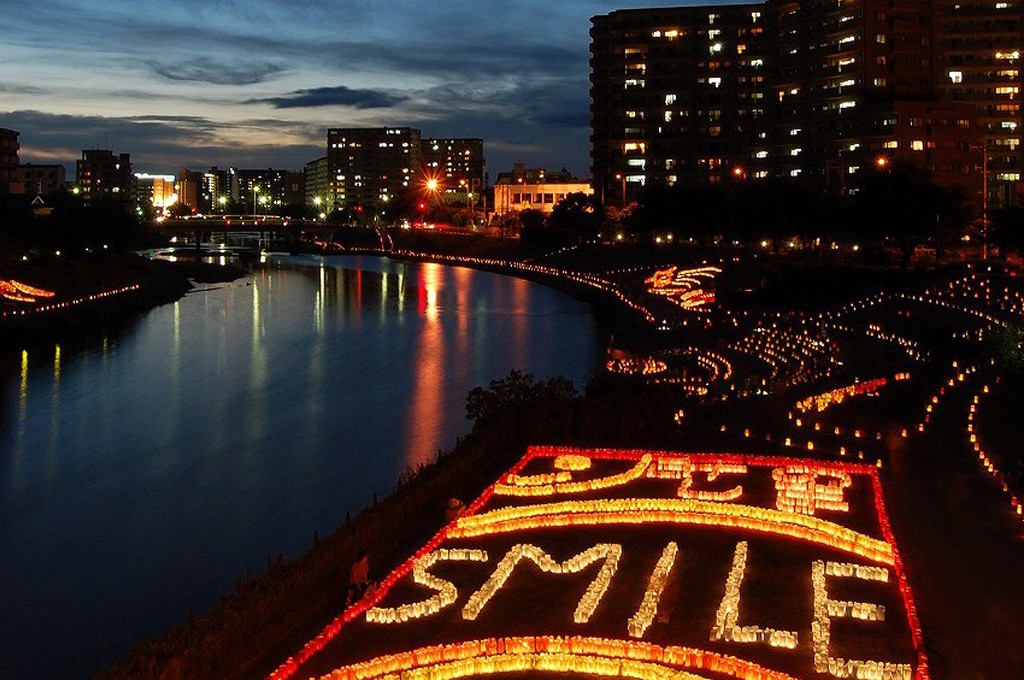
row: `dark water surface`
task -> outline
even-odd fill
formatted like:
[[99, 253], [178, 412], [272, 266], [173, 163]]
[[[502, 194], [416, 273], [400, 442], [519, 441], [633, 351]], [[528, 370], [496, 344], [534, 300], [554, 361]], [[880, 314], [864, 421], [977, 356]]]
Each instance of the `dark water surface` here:
[[376, 494], [385, 495], [405, 468], [431, 461], [469, 427], [463, 412], [467, 391], [518, 368], [539, 377], [561, 374], [582, 384], [599, 356], [589, 307], [557, 291], [517, 279], [466, 269], [359, 257], [293, 258], [270, 261], [250, 278], [194, 292], [178, 302], [155, 309], [117, 331], [63, 346], [50, 345], [0, 356], [0, 678], [87, 678], [140, 643], [213, 606], [237, 581], [283, 553], [288, 558], [309, 548], [314, 530], [325, 536]]

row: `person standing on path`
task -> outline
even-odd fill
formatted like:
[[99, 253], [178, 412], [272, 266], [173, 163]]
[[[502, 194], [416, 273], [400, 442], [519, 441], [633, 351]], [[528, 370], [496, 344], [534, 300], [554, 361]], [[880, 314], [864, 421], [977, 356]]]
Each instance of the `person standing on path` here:
[[355, 562], [351, 566], [349, 574], [349, 581], [346, 605], [347, 606], [359, 601], [366, 592], [369, 582], [369, 562], [368, 555], [365, 549], [360, 549], [357, 554]]

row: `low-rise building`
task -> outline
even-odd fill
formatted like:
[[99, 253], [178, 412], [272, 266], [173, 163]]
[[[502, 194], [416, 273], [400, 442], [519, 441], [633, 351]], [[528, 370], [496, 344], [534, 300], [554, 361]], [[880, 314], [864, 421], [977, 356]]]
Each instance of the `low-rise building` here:
[[40, 164], [26, 163], [20, 165], [18, 170], [20, 179], [26, 194], [46, 196], [61, 193], [66, 190], [66, 167], [62, 164]]
[[499, 174], [494, 186], [494, 214], [498, 216], [533, 208], [549, 215], [553, 210], [555, 205], [572, 193], [594, 194], [590, 181], [574, 178], [567, 170], [551, 173], [543, 169], [528, 169], [521, 164], [517, 164], [512, 172]]

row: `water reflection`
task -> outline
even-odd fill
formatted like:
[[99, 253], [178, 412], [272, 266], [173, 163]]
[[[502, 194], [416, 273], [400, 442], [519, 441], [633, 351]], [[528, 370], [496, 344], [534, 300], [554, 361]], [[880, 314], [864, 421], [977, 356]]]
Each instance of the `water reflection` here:
[[272, 258], [248, 279], [195, 292], [175, 304], [158, 307], [115, 334], [67, 346], [32, 349], [3, 358], [11, 370], [0, 378], [0, 548], [5, 559], [0, 586], [0, 637], [7, 643], [0, 659], [0, 677], [88, 677], [138, 643], [215, 604], [245, 573], [265, 567], [268, 556], [294, 555], [308, 547], [314, 530], [325, 536], [351, 512], [388, 493], [405, 467], [430, 461], [468, 428], [464, 416], [466, 392], [516, 368], [541, 376], [560, 373], [580, 382], [598, 356], [587, 307], [549, 289], [476, 271], [368, 258]]

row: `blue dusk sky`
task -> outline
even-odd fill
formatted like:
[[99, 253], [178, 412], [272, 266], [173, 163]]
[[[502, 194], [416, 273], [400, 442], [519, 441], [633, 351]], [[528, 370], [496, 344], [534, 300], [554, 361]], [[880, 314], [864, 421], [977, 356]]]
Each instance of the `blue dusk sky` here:
[[520, 160], [533, 167], [567, 168], [580, 176], [589, 176], [589, 17], [619, 9], [652, 6], [652, 2], [563, 0], [424, 2], [405, 0], [131, 0], [0, 0], [4, 36], [0, 43], [0, 126], [20, 131], [21, 162], [64, 163], [71, 169], [83, 148], [101, 148], [130, 153], [135, 171], [176, 173], [182, 168], [228, 167], [301, 169], [305, 163], [325, 154], [327, 127], [406, 126], [419, 128], [425, 137], [483, 137], [491, 177]]

